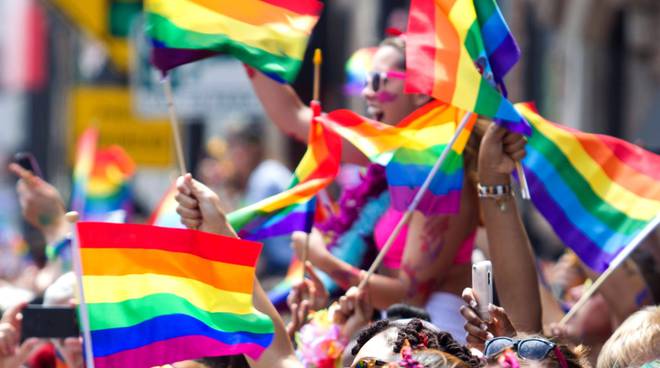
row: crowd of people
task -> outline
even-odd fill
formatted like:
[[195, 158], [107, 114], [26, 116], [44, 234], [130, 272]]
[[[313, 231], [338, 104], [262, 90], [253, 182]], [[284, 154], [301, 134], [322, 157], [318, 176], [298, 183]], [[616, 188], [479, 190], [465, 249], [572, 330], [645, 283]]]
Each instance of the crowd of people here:
[[[374, 254], [383, 248], [392, 230], [404, 215], [390, 206], [384, 167], [369, 162], [364, 155], [345, 141], [342, 161], [366, 167], [357, 184], [344, 188], [337, 212], [314, 228], [311, 234], [293, 233], [289, 245], [301, 260], [308, 249], [305, 279], [294, 286], [287, 300], [287, 310], [274, 308], [257, 278], [254, 282], [253, 305], [274, 320], [275, 339], [258, 361], [242, 356], [210, 357], [201, 360], [171, 363], [170, 367], [416, 367], [643, 367], [660, 367], [660, 310], [649, 282], [634, 262], [625, 263], [568, 324], [557, 323], [595, 276], [568, 250], [555, 263], [545, 265], [538, 261], [521, 217], [511, 179], [516, 163], [525, 156], [526, 139], [480, 117], [467, 146], [465, 156], [465, 175], [459, 212], [455, 215], [427, 216], [417, 212], [397, 238], [374, 276], [330, 253], [330, 246], [351, 246], [360, 241]], [[404, 93], [405, 65], [405, 38], [395, 37], [384, 39], [374, 57], [372, 71], [363, 92], [371, 117], [392, 126], [430, 100], [429, 96]], [[60, 360], [70, 367], [83, 367], [82, 337], [47, 341], [21, 338], [21, 310], [26, 304], [18, 301], [4, 313], [0, 325], [0, 368], [29, 367], [55, 367]], [[42, 233], [49, 244], [55, 244], [70, 232], [64, 203], [53, 186], [14, 163], [9, 167], [19, 178], [17, 189], [25, 219]], [[233, 237], [237, 236], [227, 220], [225, 199], [189, 174], [177, 179], [177, 211], [187, 228]], [[268, 117], [284, 132], [303, 142], [307, 139], [312, 113], [290, 86], [276, 82], [258, 72], [250, 71], [251, 81]], [[31, 291], [39, 303], [65, 306], [74, 303], [75, 278], [69, 273], [61, 275], [63, 255], [54, 258], [20, 286]], [[471, 265], [476, 254], [491, 261], [497, 299], [487, 306], [488, 318], [479, 313], [480, 302], [471, 287]], [[344, 293], [327, 291], [318, 271], [327, 274]], [[282, 172], [264, 164], [234, 162], [239, 167]], [[242, 180], [256, 192], [265, 181], [244, 175]], [[247, 143], [260, 139], [258, 133], [235, 137]], [[484, 246], [477, 246], [477, 233], [485, 234]], [[269, 245], [270, 258], [279, 259], [277, 249]]]

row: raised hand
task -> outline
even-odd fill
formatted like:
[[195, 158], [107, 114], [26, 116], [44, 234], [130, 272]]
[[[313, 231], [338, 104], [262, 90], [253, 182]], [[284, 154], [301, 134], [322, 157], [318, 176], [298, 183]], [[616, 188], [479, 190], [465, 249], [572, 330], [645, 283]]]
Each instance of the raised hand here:
[[217, 194], [203, 184], [196, 180], [194, 180], [190, 174], [177, 178], [177, 188], [178, 192], [175, 198], [178, 203], [177, 212], [181, 217], [181, 221], [186, 227], [212, 233], [234, 237], [236, 234], [227, 221], [226, 216], [221, 206], [221, 202]]
[[65, 208], [64, 203], [57, 189], [47, 182], [17, 164], [13, 163], [9, 165], [9, 170], [21, 179], [17, 183], [17, 191], [23, 216], [29, 223], [40, 231], [49, 243], [57, 240], [65, 235], [68, 231], [68, 226], [65, 217]]
[[22, 303], [7, 310], [4, 314], [0, 323], [0, 368], [19, 368], [27, 360], [29, 356], [37, 347], [40, 343], [40, 340], [33, 338], [29, 338], [19, 345], [21, 334], [21, 322], [22, 316], [20, 312], [25, 307], [26, 303]]
[[460, 307], [460, 312], [465, 320], [464, 328], [466, 332], [466, 340], [470, 346], [478, 349], [483, 350], [485, 341], [494, 337], [501, 336], [507, 336], [512, 337], [517, 333], [503, 308], [491, 304], [487, 307], [491, 318], [489, 321], [485, 321], [479, 317], [478, 310], [478, 303], [471, 288], [465, 288], [462, 294], [462, 298], [467, 304]]
[[481, 146], [479, 152], [478, 167], [479, 179], [482, 184], [499, 184], [508, 183], [510, 175], [515, 168], [515, 162], [522, 160], [525, 156], [525, 150], [526, 140], [524, 136], [510, 132], [504, 128], [492, 123], [490, 124], [481, 142]]
[[291, 239], [291, 246], [295, 252], [298, 259], [303, 259], [304, 248], [307, 244], [308, 240], [307, 237], [309, 236], [308, 250], [307, 259], [314, 265], [318, 266], [326, 259], [331, 256], [330, 252], [327, 249], [321, 233], [314, 228], [310, 234], [300, 231], [293, 232]]

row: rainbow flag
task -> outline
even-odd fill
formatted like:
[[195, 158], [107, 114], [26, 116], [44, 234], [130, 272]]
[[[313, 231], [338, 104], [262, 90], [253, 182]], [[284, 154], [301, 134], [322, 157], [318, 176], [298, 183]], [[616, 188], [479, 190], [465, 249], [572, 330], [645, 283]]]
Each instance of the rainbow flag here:
[[208, 356], [244, 354], [256, 360], [273, 340], [274, 327], [270, 318], [254, 309], [252, 302], [255, 266], [261, 250], [261, 244], [192, 230], [174, 229], [142, 225], [83, 222], [77, 224], [82, 269], [83, 293], [89, 316], [92, 347], [96, 368], [123, 367], [149, 367]]
[[150, 225], [173, 228], [186, 228], [181, 222], [180, 217], [176, 211], [178, 204], [175, 199], [177, 192], [176, 184], [174, 182], [168, 189], [160, 201], [156, 209], [152, 214], [147, 223]]
[[[407, 64], [406, 92], [427, 94], [456, 107], [490, 117], [511, 131], [527, 135], [531, 134], [531, 128], [508, 100], [496, 89], [495, 85], [517, 60], [519, 54], [517, 47], [511, 48], [510, 33], [493, 0], [412, 0], [407, 34], [406, 60]], [[491, 61], [496, 65], [495, 70], [491, 66]], [[479, 4], [476, 8], [474, 1]]]
[[301, 66], [310, 35], [319, 18], [323, 5], [318, 0], [245, 0], [237, 2], [210, 0], [145, 0], [145, 7], [148, 35], [153, 40], [154, 48], [152, 63], [164, 72], [177, 66], [219, 53], [227, 53], [265, 73], [290, 82], [294, 80]]
[[564, 243], [573, 249], [583, 262], [599, 273], [604, 271], [619, 252], [660, 213], [660, 156], [644, 150], [632, 144], [619, 139], [603, 135], [586, 133], [564, 127], [546, 120], [537, 113], [532, 104], [517, 104], [516, 107], [531, 124], [533, 131], [526, 147], [527, 157], [522, 161], [534, 204]]
[[365, 86], [367, 74], [373, 70], [373, 57], [378, 48], [376, 47], [370, 47], [368, 48], [363, 48], [359, 49], [350, 57], [345, 66], [346, 78], [346, 82], [344, 86], [344, 94], [351, 96], [359, 96]]
[[268, 291], [268, 297], [272, 304], [276, 306], [284, 304], [293, 286], [302, 280], [304, 269], [302, 262], [294, 255], [285, 277], [274, 287]]
[[[341, 158], [341, 138], [331, 131], [325, 129], [321, 123], [313, 119], [310, 126], [310, 134], [308, 148], [295, 171], [294, 176], [288, 190], [228, 214], [228, 220], [242, 239], [255, 240], [287, 234], [299, 230], [311, 228], [316, 202], [313, 198], [317, 193], [333, 181], [338, 172]], [[320, 113], [320, 105], [313, 109]]]
[[118, 213], [122, 213], [121, 218], [132, 211], [132, 193], [130, 182], [135, 170], [135, 163], [121, 147], [113, 146], [103, 149], [97, 149], [98, 131], [90, 127], [79, 139], [76, 164], [74, 169], [73, 182], [72, 208], [80, 213], [82, 218], [88, 220], [106, 220], [112, 217], [116, 218]]
[[[440, 102], [434, 101], [422, 107], [407, 117], [395, 127], [368, 119], [347, 110], [339, 110], [329, 113], [324, 123], [358, 148], [373, 162], [386, 166], [386, 174], [391, 195], [391, 206], [400, 211], [405, 211], [428, 175], [436, 161], [455, 133], [457, 125], [466, 112]], [[476, 116], [472, 116], [466, 128], [461, 134], [419, 205], [418, 210], [426, 214], [452, 213], [459, 209], [460, 197], [463, 181], [463, 161], [462, 152], [469, 138], [473, 126], [476, 121]]]

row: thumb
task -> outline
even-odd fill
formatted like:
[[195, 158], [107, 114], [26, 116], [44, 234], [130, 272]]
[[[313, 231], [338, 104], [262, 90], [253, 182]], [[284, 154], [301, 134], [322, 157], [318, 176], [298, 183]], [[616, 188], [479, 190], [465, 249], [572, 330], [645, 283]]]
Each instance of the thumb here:
[[18, 315], [27, 304], [27, 302], [22, 302], [8, 309], [7, 310], [2, 317], [2, 321], [5, 322], [15, 325], [18, 323], [19, 319]]
[[41, 340], [34, 338], [29, 338], [24, 342], [20, 346], [16, 354], [16, 358], [18, 362], [22, 363], [27, 360], [33, 351], [41, 344]]
[[486, 143], [501, 142], [505, 135], [506, 135], [507, 131], [506, 129], [494, 123], [491, 123], [483, 137], [483, 142]]

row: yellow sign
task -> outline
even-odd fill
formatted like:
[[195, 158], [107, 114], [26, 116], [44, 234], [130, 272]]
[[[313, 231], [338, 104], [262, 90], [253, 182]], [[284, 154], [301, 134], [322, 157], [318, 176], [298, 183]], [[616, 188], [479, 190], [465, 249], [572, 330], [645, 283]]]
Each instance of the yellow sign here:
[[96, 126], [99, 130], [99, 146], [104, 147], [114, 144], [122, 146], [138, 165], [157, 167], [170, 167], [173, 163], [173, 142], [170, 124], [167, 120], [157, 119], [142, 119], [133, 113], [130, 91], [123, 87], [80, 87], [74, 90], [71, 100], [71, 111], [74, 125], [73, 129], [74, 139], [69, 145], [71, 158], [75, 151], [75, 143], [84, 130], [91, 126]]

